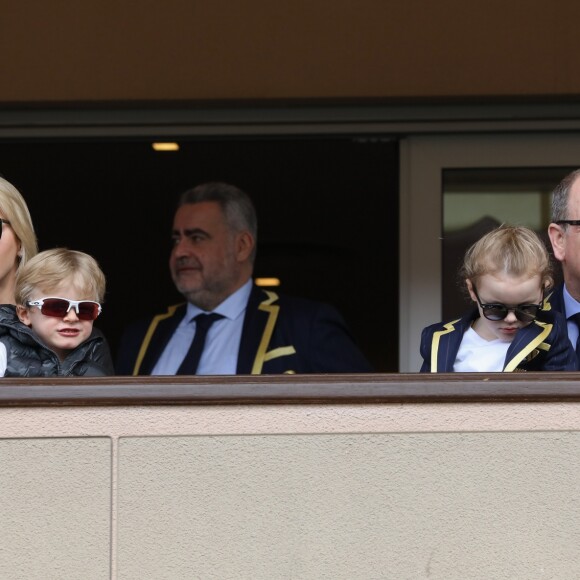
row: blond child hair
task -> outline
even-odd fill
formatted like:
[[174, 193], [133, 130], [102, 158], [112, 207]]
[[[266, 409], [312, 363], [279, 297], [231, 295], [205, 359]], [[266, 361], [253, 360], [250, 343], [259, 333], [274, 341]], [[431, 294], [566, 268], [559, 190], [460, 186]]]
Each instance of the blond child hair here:
[[106, 284], [105, 276], [95, 259], [86, 253], [65, 248], [54, 248], [37, 254], [21, 266], [17, 277], [15, 294], [17, 305], [25, 306], [27, 301], [31, 300], [33, 293], [39, 289], [45, 292], [49, 292], [56, 288], [65, 280], [70, 280], [81, 291], [85, 298], [101, 303], [104, 299]]
[[469, 280], [476, 285], [479, 278], [487, 274], [494, 274], [500, 272], [515, 276], [527, 276], [532, 277], [539, 274], [542, 288], [547, 289], [553, 286], [554, 282], [552, 265], [545, 245], [536, 233], [527, 227], [502, 224], [482, 237], [469, 248], [465, 255], [463, 264], [459, 272], [459, 277], [464, 283]]

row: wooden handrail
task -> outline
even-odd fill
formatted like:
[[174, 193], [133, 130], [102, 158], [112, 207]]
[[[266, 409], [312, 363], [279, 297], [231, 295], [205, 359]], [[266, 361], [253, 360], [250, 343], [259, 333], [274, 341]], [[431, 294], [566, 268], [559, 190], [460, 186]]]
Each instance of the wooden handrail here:
[[398, 403], [503, 402], [580, 401], [580, 373], [567, 372], [555, 373], [533, 373], [458, 373], [424, 374], [416, 373], [343, 375], [275, 375], [195, 376], [191, 377], [165, 376], [87, 378], [83, 377], [42, 379], [36, 378], [0, 378], [0, 407], [21, 406], [167, 405], [305, 404]]

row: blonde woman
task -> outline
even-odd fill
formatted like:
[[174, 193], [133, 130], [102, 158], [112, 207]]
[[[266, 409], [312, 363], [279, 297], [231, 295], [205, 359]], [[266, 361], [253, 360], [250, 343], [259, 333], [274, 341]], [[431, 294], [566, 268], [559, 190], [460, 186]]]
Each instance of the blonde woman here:
[[18, 190], [6, 180], [0, 177], [0, 304], [15, 304], [15, 291], [16, 277], [19, 270], [29, 259], [36, 255], [38, 250], [36, 237], [31, 218], [26, 202]]

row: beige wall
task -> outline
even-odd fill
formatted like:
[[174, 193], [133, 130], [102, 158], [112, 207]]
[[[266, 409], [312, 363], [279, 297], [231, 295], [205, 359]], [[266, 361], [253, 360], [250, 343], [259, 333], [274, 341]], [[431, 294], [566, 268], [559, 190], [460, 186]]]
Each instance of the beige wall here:
[[0, 41], [0, 102], [102, 101], [169, 100], [379, 98], [551, 95], [560, 96], [580, 94], [580, 57], [576, 46], [580, 6], [575, 0], [520, 0], [509, 2], [494, 0], [478, 4], [449, 0], [432, 3], [416, 0], [401, 2], [369, 0], [271, 2], [266, 0], [194, 2], [190, 0], [143, 1], [89, 0], [74, 4], [66, 0], [17, 2], [1, 0]]
[[[15, 580], [79, 578], [125, 580], [198, 578], [334, 580], [355, 578], [461, 580], [500, 578], [573, 578], [580, 577], [578, 481], [580, 477], [580, 406], [573, 374], [534, 378], [469, 376], [462, 384], [456, 376], [381, 375], [332, 381], [327, 378], [238, 377], [229, 382], [169, 378], [141, 385], [134, 380], [80, 381], [80, 387], [61, 379], [43, 387], [40, 381], [17, 380], [0, 391], [0, 486], [2, 490], [2, 545], [0, 549], [0, 577]], [[136, 402], [165, 397], [167, 404], [150, 406]], [[294, 391], [304, 402], [285, 403]], [[106, 394], [118, 390], [117, 400]]]

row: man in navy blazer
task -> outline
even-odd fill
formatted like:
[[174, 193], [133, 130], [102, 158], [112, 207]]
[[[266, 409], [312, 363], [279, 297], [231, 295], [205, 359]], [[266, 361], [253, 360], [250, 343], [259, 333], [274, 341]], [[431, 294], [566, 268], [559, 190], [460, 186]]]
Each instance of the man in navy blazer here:
[[170, 269], [175, 286], [188, 302], [169, 307], [166, 312], [137, 322], [126, 329], [121, 340], [116, 362], [116, 372], [123, 375], [176, 374], [188, 353], [189, 346], [197, 330], [195, 317], [199, 314], [215, 313], [220, 317], [209, 329], [196, 374], [371, 373], [372, 367], [354, 342], [341, 315], [330, 305], [309, 300], [286, 296], [255, 286], [252, 281], [253, 266], [256, 252], [257, 220], [252, 202], [244, 192], [230, 184], [214, 182], [202, 184], [182, 194], [174, 217]]
[[579, 320], [575, 315], [580, 314], [580, 168], [566, 175], [553, 191], [552, 196], [552, 223], [549, 224], [548, 231], [555, 258], [562, 264], [563, 283], [557, 286], [546, 301], [546, 306], [560, 312], [566, 317], [568, 334], [570, 340], [577, 351], [578, 368], [580, 368], [580, 349], [576, 348], [578, 338], [580, 333]]

